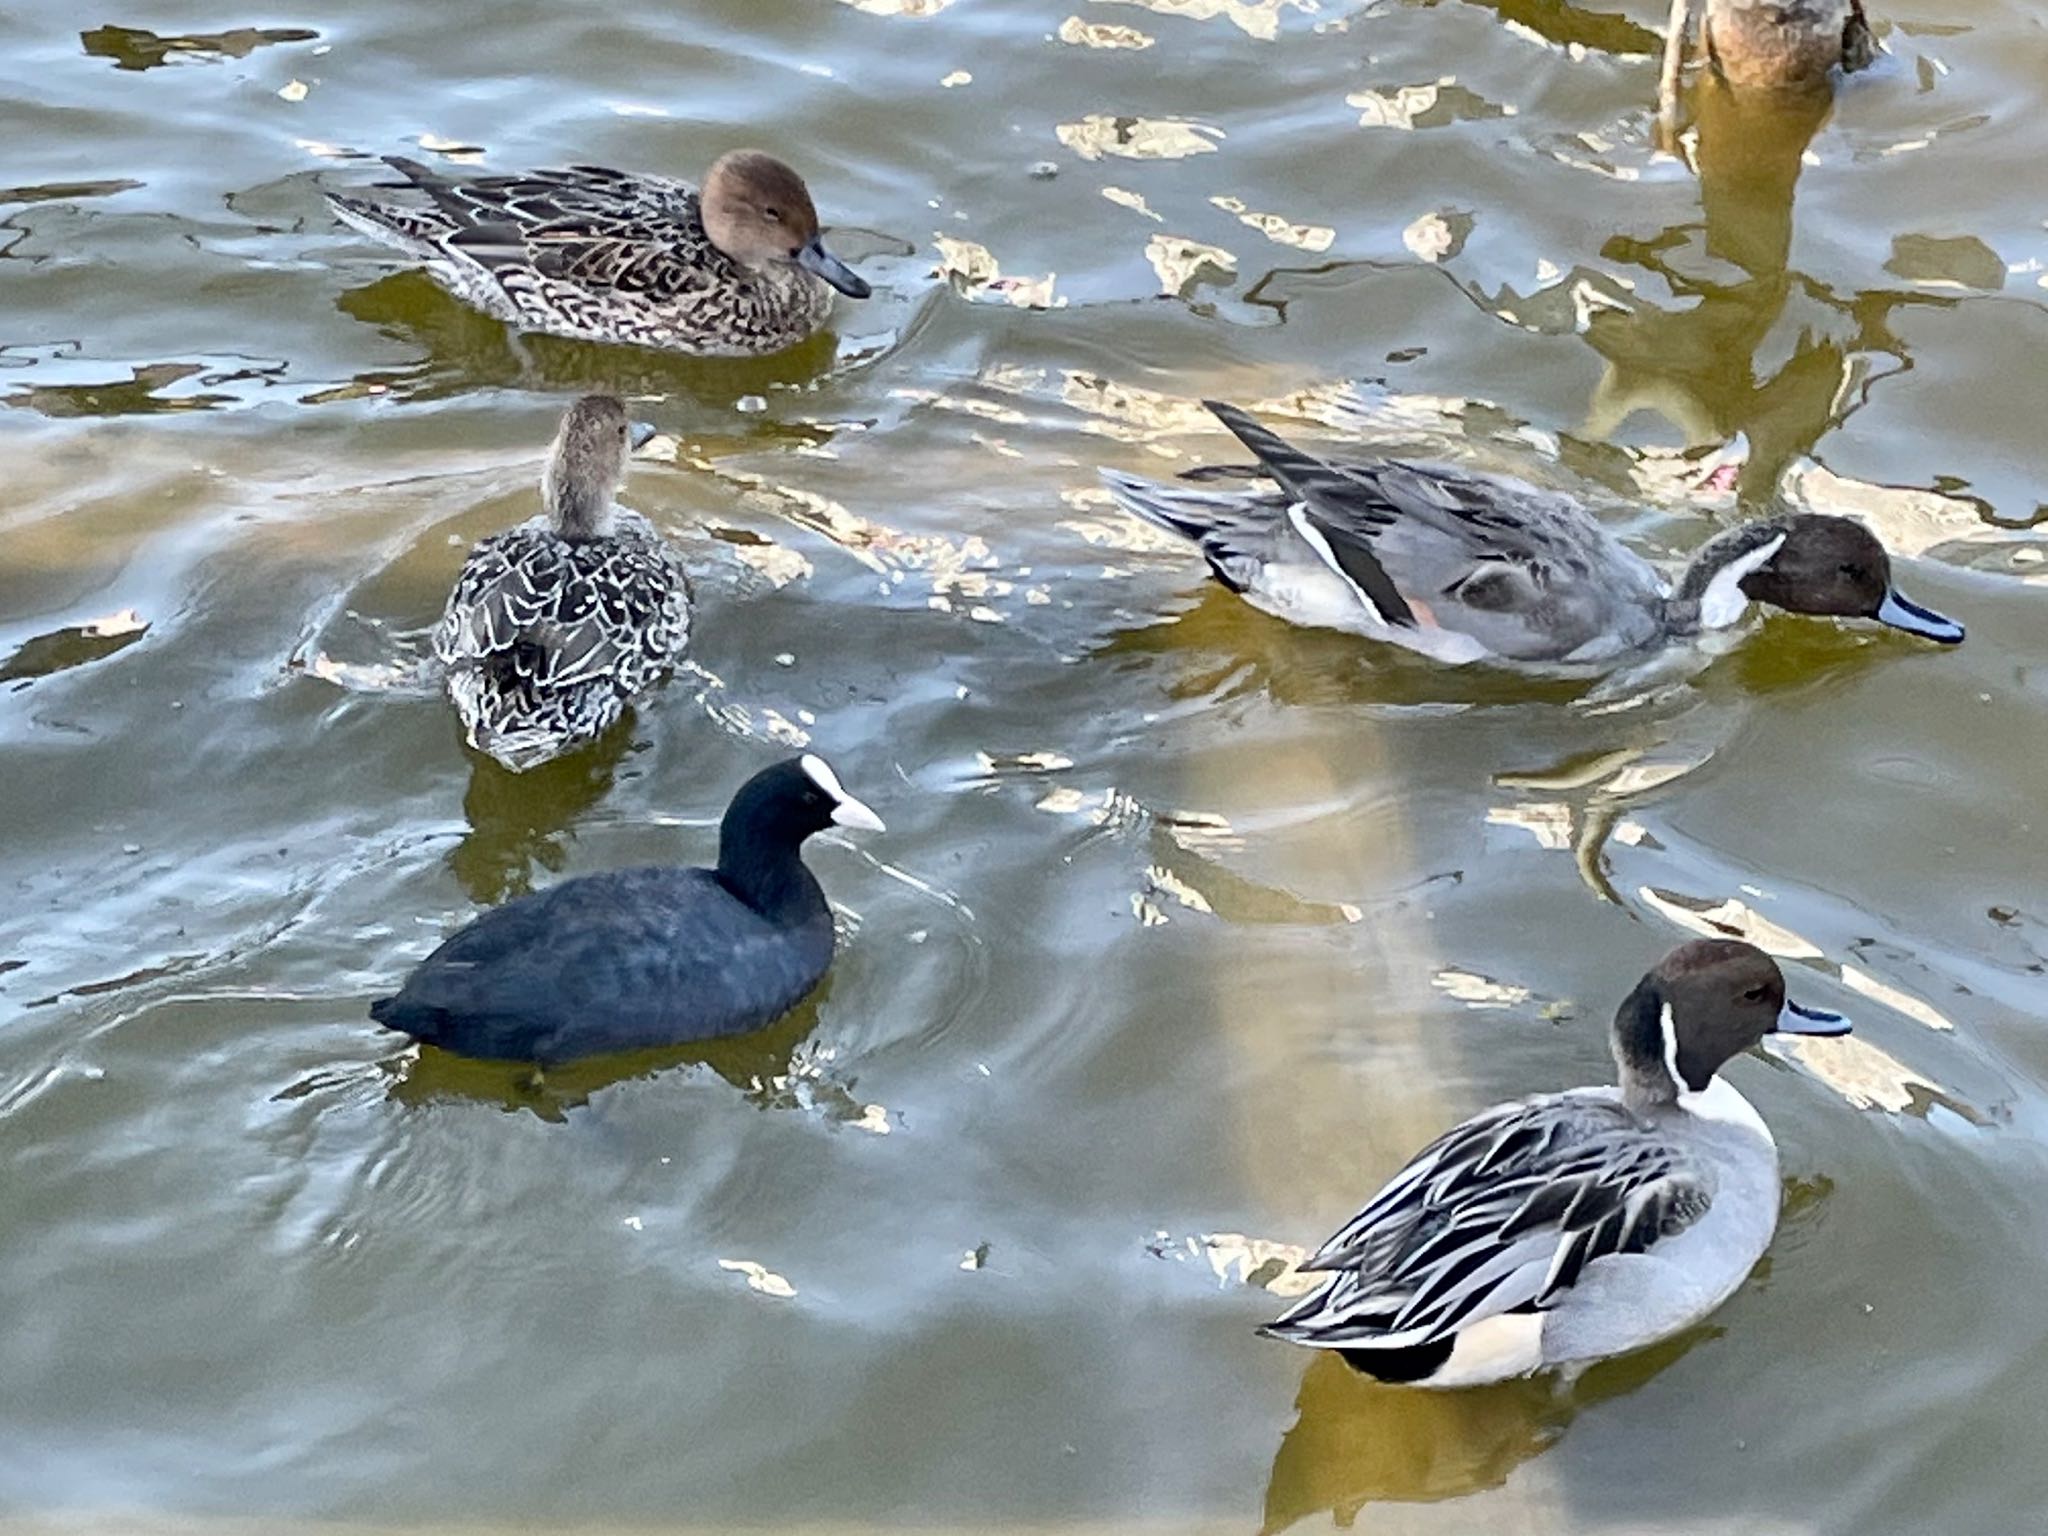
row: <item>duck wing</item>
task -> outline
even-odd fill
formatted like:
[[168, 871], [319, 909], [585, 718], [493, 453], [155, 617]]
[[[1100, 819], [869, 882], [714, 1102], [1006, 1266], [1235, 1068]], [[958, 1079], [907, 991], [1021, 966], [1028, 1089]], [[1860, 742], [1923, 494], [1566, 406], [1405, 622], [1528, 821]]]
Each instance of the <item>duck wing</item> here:
[[1546, 1309], [1571, 1290], [1590, 1262], [1645, 1251], [1700, 1219], [1712, 1199], [1712, 1176], [1680, 1146], [1648, 1129], [1613, 1098], [1575, 1092], [1504, 1105], [1460, 1125], [1423, 1151], [1301, 1267], [1333, 1275], [1326, 1287], [1305, 1298], [1265, 1329], [1274, 1336], [1321, 1347], [1401, 1349], [1435, 1343], [1500, 1313]]
[[450, 670], [450, 690], [475, 745], [515, 767], [528, 767], [608, 728], [631, 699], [655, 683], [683, 651], [689, 634], [689, 583], [681, 559], [644, 519], [619, 511], [619, 532], [607, 538], [570, 542], [542, 524], [529, 524], [480, 542], [465, 563], [433, 641], [436, 655]]
[[446, 253], [500, 275], [528, 272], [591, 291], [616, 290], [658, 300], [710, 285], [724, 260], [703, 232], [696, 193], [680, 181], [584, 165], [470, 179], [449, 178], [416, 161], [390, 156], [386, 161], [429, 199], [427, 209], [412, 209], [413, 239], [427, 238]]
[[1401, 459], [1333, 462], [1299, 449], [1228, 403], [1209, 401], [1206, 405], [1257, 457], [1260, 467], [1293, 501], [1285, 514], [1300, 537], [1390, 631], [1440, 629], [1470, 637], [1486, 655], [1521, 661], [1578, 661], [1640, 645], [1654, 636], [1663, 586], [1651, 568], [1606, 532], [1576, 500], [1511, 478]]

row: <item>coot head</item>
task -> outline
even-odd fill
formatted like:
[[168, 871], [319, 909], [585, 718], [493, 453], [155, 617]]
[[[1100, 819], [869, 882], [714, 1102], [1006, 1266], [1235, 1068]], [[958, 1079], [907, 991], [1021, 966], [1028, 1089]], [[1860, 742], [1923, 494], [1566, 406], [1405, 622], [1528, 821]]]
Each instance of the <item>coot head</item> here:
[[721, 824], [721, 865], [726, 864], [749, 847], [793, 847], [815, 833], [835, 825], [871, 831], [884, 831], [884, 824], [874, 811], [846, 791], [834, 771], [820, 756], [807, 753], [761, 770], [738, 789]]

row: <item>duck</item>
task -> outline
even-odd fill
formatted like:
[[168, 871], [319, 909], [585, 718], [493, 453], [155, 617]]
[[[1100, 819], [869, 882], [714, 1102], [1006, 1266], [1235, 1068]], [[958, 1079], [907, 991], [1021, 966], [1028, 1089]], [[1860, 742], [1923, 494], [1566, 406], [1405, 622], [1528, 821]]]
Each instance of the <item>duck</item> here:
[[1737, 89], [1819, 86], [1837, 66], [1847, 73], [1869, 67], [1877, 51], [1862, 0], [1705, 0], [1701, 32], [1711, 66], [1719, 76]]
[[1774, 1236], [1781, 1197], [1776, 1144], [1762, 1116], [1720, 1073], [1733, 1058], [1775, 1034], [1838, 1036], [1851, 1029], [1843, 1015], [1791, 1002], [1778, 964], [1750, 943], [1717, 937], [1684, 943], [1655, 964], [1618, 1008], [1610, 1036], [1619, 1085], [1575, 1089], [1499, 1105], [1466, 1120], [1426, 1147], [1300, 1267], [1330, 1278], [1261, 1331], [1271, 1338], [1338, 1353], [1352, 1368], [1381, 1381], [1437, 1388], [1478, 1386], [1548, 1370], [1572, 1373], [1679, 1333], [1713, 1312], [1741, 1285]]
[[830, 826], [883, 832], [880, 816], [848, 792], [824, 758], [808, 753], [765, 767], [740, 786], [722, 817], [715, 868], [650, 866], [578, 876], [487, 911], [455, 932], [413, 969], [397, 993], [373, 1001], [369, 1016], [381, 1025], [457, 1055], [546, 1067], [593, 1056], [682, 1045], [751, 1032], [783, 1017], [819, 985], [834, 958], [835, 932], [831, 906], [799, 852], [806, 839]]
[[1900, 595], [1892, 583], [1889, 556], [1874, 534], [1853, 519], [1812, 512], [1762, 518], [1726, 531], [1704, 545], [1673, 585], [1605, 529], [1575, 498], [1516, 479], [1440, 464], [1389, 458], [1336, 462], [1302, 451], [1230, 404], [1208, 400], [1205, 405], [1254, 455], [1267, 485], [1218, 491], [1202, 485], [1169, 485], [1105, 467], [1100, 477], [1121, 506], [1142, 520], [1196, 544], [1218, 580], [1262, 611], [1298, 624], [1331, 628], [1391, 643], [1451, 665], [1477, 662], [1554, 674], [1601, 673], [1739, 621], [1752, 600], [1798, 614], [1863, 617], [1944, 645], [1962, 641], [1963, 626]]
[[690, 635], [691, 588], [681, 557], [644, 517], [615, 505], [629, 455], [653, 429], [632, 424], [622, 402], [612, 395], [588, 395], [567, 408], [542, 475], [542, 513], [520, 526], [477, 542], [464, 563], [431, 640], [468, 743], [514, 772], [525, 772], [601, 735], [681, 657]]
[[[622, 343], [699, 356], [749, 356], [781, 351], [817, 333], [831, 314], [834, 290], [864, 300], [871, 286], [824, 246], [812, 198], [801, 176], [783, 161], [761, 151], [741, 149], [715, 160], [697, 192], [681, 180], [587, 165], [459, 180], [399, 155], [384, 159], [404, 180], [326, 194], [332, 209], [348, 226], [424, 261], [430, 277], [456, 297], [519, 330], [600, 343]], [[393, 190], [418, 192], [421, 198], [391, 198]]]

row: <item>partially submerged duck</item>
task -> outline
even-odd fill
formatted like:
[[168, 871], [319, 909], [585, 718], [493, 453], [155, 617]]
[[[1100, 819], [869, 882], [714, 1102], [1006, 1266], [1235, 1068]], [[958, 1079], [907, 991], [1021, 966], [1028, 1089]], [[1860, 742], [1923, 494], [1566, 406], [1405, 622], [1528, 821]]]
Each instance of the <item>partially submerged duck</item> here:
[[1613, 536], [1576, 499], [1517, 480], [1444, 465], [1389, 459], [1336, 462], [1301, 451], [1227, 403], [1206, 403], [1255, 456], [1272, 485], [1227, 491], [1160, 483], [1105, 468], [1101, 476], [1126, 511], [1195, 543], [1220, 581], [1264, 611], [1296, 623], [1351, 632], [1452, 663], [1483, 661], [1541, 671], [1596, 672], [1739, 620], [1752, 600], [1802, 614], [1867, 618], [1946, 645], [1962, 641], [1963, 627], [1903, 597], [1891, 585], [1889, 556], [1873, 534], [1854, 520], [1811, 512], [1763, 519], [1726, 532], [1702, 547], [1673, 586]]
[[542, 516], [476, 544], [464, 565], [433, 638], [434, 653], [447, 669], [446, 687], [472, 745], [515, 771], [525, 771], [601, 734], [681, 656], [689, 634], [689, 583], [680, 557], [646, 519], [614, 503], [637, 432], [619, 399], [595, 394], [578, 400], [565, 415], [542, 477]]
[[1421, 1152], [1301, 1267], [1330, 1274], [1328, 1282], [1261, 1331], [1277, 1339], [1339, 1352], [1356, 1369], [1383, 1380], [1435, 1387], [1479, 1385], [1553, 1368], [1573, 1369], [1668, 1338], [1712, 1313], [1747, 1277], [1774, 1235], [1781, 1199], [1776, 1144], [1758, 1112], [1719, 1072], [1732, 1058], [1775, 1033], [1839, 1035], [1850, 1029], [1844, 1017], [1791, 1003], [1777, 964], [1749, 943], [1714, 938], [1681, 945], [1651, 969], [1617, 1011], [1611, 1035], [1619, 1086], [1582, 1088], [1497, 1106], [1459, 1125]]
[[[521, 329], [587, 341], [626, 343], [698, 355], [756, 355], [784, 349], [811, 336], [830, 317], [835, 289], [857, 299], [869, 296], [870, 286], [824, 246], [816, 211], [803, 179], [787, 164], [760, 151], [740, 150], [721, 156], [706, 175], [701, 194], [680, 180], [585, 166], [467, 179], [450, 178], [414, 160], [386, 157], [405, 180], [327, 196], [336, 213], [351, 227], [420, 259], [440, 286], [495, 318]], [[415, 190], [423, 199], [386, 197], [386, 190]]]
[[716, 868], [649, 867], [582, 876], [492, 909], [451, 936], [413, 970], [397, 994], [374, 1001], [369, 1014], [379, 1023], [460, 1055], [550, 1065], [589, 1056], [677, 1045], [749, 1032], [785, 1015], [819, 985], [834, 955], [835, 931], [829, 902], [799, 855], [804, 840], [831, 825], [883, 831], [880, 817], [849, 794], [822, 758], [807, 753], [755, 773], [735, 794], [721, 824]]

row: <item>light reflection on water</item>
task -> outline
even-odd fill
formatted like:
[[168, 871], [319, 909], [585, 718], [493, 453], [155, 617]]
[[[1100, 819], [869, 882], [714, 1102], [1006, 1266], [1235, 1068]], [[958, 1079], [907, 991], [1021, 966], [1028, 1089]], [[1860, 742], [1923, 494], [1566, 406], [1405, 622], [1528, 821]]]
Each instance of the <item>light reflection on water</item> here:
[[[1699, 101], [1682, 162], [1653, 149], [1656, 5], [1250, 3], [710, 5], [432, 11], [374, 0], [334, 13], [79, 17], [45, 3], [0, 16], [0, 119], [14, 153], [0, 197], [0, 438], [10, 450], [0, 588], [0, 777], [10, 911], [0, 922], [0, 1290], [9, 1302], [0, 1505], [13, 1517], [113, 1509], [256, 1519], [1072, 1528], [1712, 1529], [2009, 1532], [2035, 1509], [2048, 1347], [2037, 1319], [2048, 921], [2034, 852], [2047, 724], [2039, 540], [2043, 228], [2018, 188], [2047, 148], [2033, 102], [2048, 46], [2020, 0], [1888, 5], [1888, 60], [1828, 105]], [[1428, 1135], [1494, 1098], [1603, 1077], [1607, 1012], [1661, 948], [1702, 930], [1746, 932], [1859, 1032], [1736, 1067], [1786, 1149], [1786, 1223], [1760, 1274], [1706, 1329], [1580, 1380], [1437, 1398], [1383, 1389], [1254, 1337], [1291, 1250], [1320, 1237]], [[1106, 503], [1097, 461], [1164, 474], [1234, 456], [1198, 401], [1238, 398], [1300, 435], [1453, 458], [1575, 489], [1652, 556], [1678, 557], [1739, 512], [1691, 493], [1702, 454], [1744, 440], [1742, 493], [1865, 516], [1911, 564], [1911, 590], [1972, 628], [1961, 651], [1778, 616], [1686, 685], [1616, 701], [1383, 655], [1264, 619]], [[469, 911], [565, 873], [705, 857], [729, 787], [795, 744], [824, 750], [892, 831], [815, 851], [846, 940], [820, 997], [757, 1038], [544, 1076], [406, 1050], [364, 1007]], [[394, 151], [507, 167], [570, 158], [685, 171], [741, 139], [792, 158], [877, 297], [781, 357], [716, 363], [507, 335], [331, 224], [317, 195]], [[524, 515], [562, 395], [618, 388], [664, 430], [626, 494], [683, 547], [704, 601], [693, 666], [589, 753], [519, 779], [467, 754], [416, 658], [465, 541]]]

